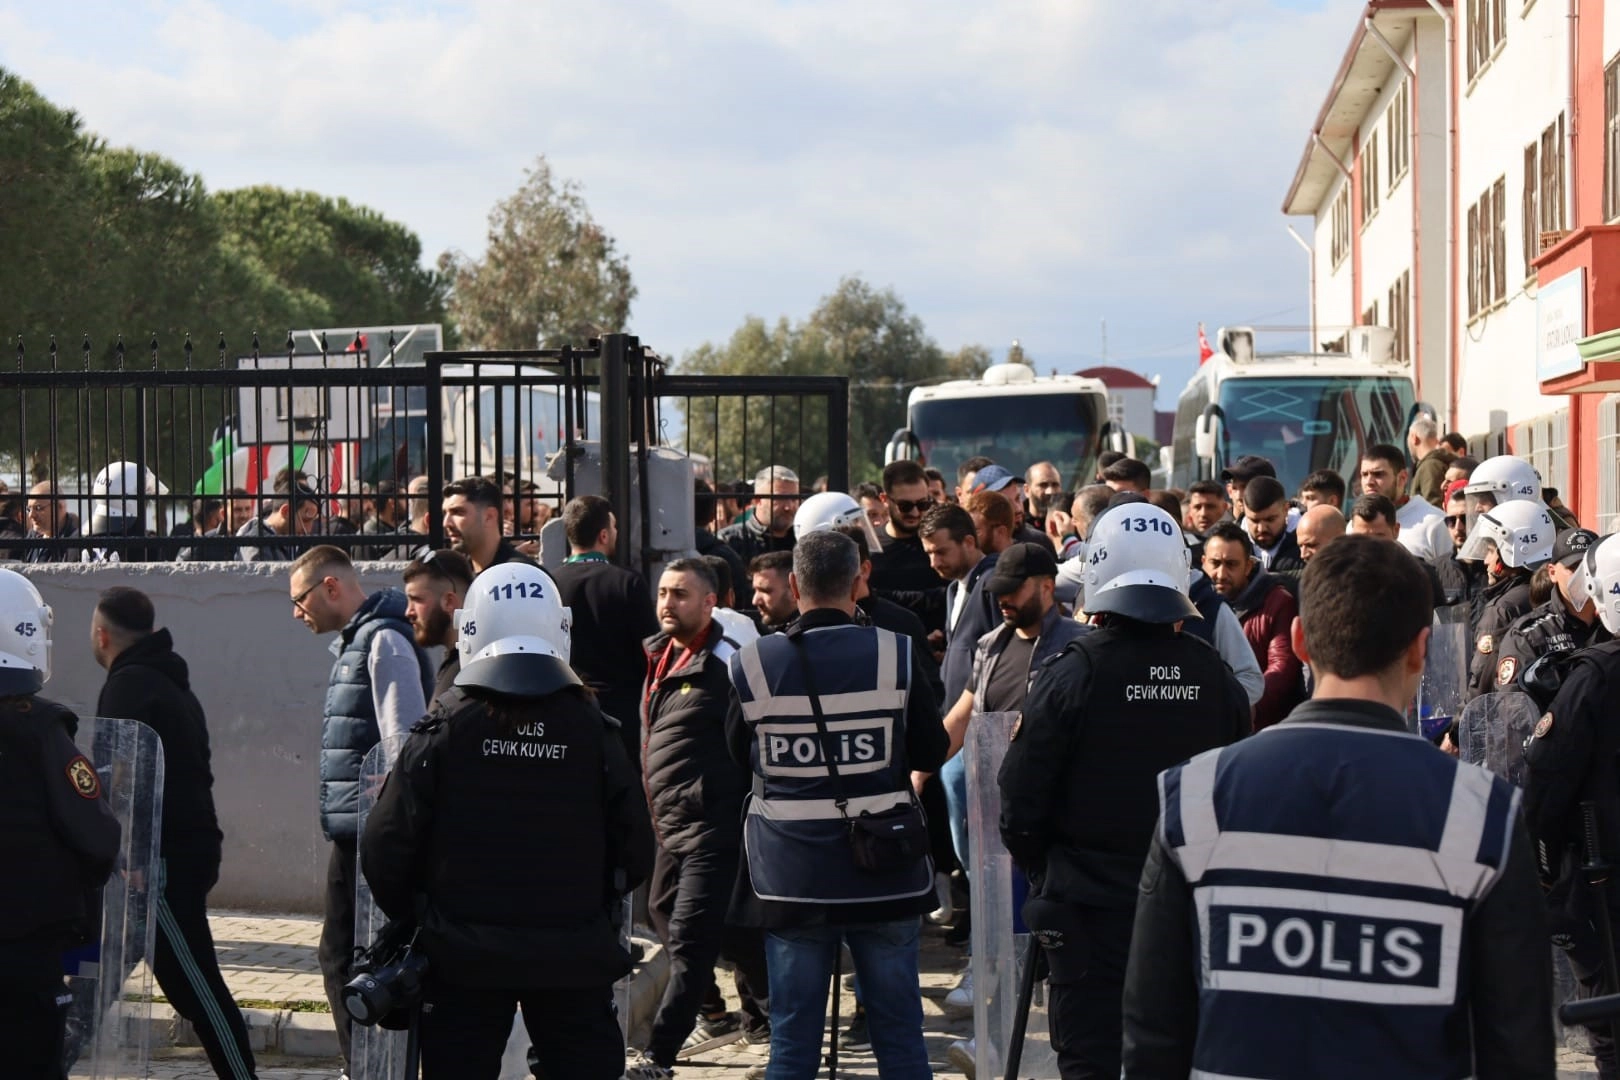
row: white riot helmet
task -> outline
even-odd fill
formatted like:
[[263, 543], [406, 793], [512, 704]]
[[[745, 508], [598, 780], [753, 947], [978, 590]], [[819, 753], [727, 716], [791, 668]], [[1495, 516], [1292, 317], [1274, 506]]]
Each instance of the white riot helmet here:
[[1500, 560], [1507, 566], [1534, 570], [1550, 561], [1557, 530], [1550, 513], [1540, 502], [1518, 499], [1481, 512], [1457, 555], [1464, 560], [1482, 561], [1488, 553], [1489, 545], [1494, 544]]
[[0, 568], [0, 695], [21, 695], [37, 693], [50, 677], [52, 611], [33, 584], [20, 573]]
[[1093, 522], [1087, 539], [1083, 610], [1088, 614], [1114, 613], [1148, 623], [1164, 624], [1202, 617], [1188, 598], [1190, 557], [1181, 529], [1167, 512], [1148, 503], [1132, 501], [1109, 508]]
[[873, 554], [882, 553], [881, 542], [866, 513], [857, 500], [845, 493], [828, 491], [813, 495], [801, 503], [793, 522], [795, 541], [814, 531], [839, 529], [853, 525], [860, 526], [866, 535], [869, 552]]
[[132, 462], [118, 461], [110, 464], [97, 473], [92, 482], [91, 497], [92, 533], [99, 534], [107, 532], [112, 522], [118, 519], [136, 519], [139, 515], [137, 496], [143, 494], [160, 496], [170, 494], [168, 490], [149, 469], [144, 469]]
[[1468, 527], [1472, 530], [1481, 512], [1493, 506], [1516, 501], [1542, 502], [1540, 479], [1534, 468], [1526, 461], [1510, 455], [1500, 455], [1481, 462], [1470, 475], [1464, 487]]
[[1572, 600], [1588, 599], [1595, 605], [1598, 617], [1606, 630], [1613, 634], [1620, 634], [1620, 533], [1594, 543], [1587, 549], [1581, 562], [1572, 575], [1567, 589]]
[[458, 687], [483, 689], [499, 695], [530, 698], [543, 696], [569, 685], [580, 684], [577, 676], [569, 666], [571, 621], [570, 609], [563, 605], [555, 581], [539, 567], [529, 563], [508, 563], [490, 567], [474, 580], [463, 608], [454, 614], [462, 668], [455, 682]]

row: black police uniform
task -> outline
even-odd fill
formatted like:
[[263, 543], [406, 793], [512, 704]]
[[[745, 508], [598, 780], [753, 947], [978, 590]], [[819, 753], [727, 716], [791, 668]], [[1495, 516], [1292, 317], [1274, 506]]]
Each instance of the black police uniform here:
[[102, 796], [100, 780], [93, 766], [75, 747], [67, 731], [77, 723], [72, 713], [55, 703], [32, 695], [0, 697], [0, 906], [0, 1074], [20, 1080], [63, 1076], [64, 1024], [71, 997], [64, 985], [62, 955], [68, 949], [99, 937], [99, 891], [112, 872], [122, 832]]
[[1101, 627], [1071, 643], [1035, 675], [998, 778], [1002, 797], [1001, 833], [1008, 850], [1031, 877], [1031, 897], [1024, 918], [1033, 930], [1061, 932], [1064, 946], [1046, 951], [1052, 972], [1048, 1019], [1062, 1077], [1119, 1077], [1121, 1065], [1121, 1001], [1138, 884], [1158, 816], [1156, 775], [1202, 751], [1233, 743], [1251, 730], [1248, 696], [1212, 647], [1173, 628], [1106, 614]]
[[429, 962], [421, 1030], [424, 1077], [496, 1077], [518, 1003], [533, 1044], [532, 1058], [551, 1080], [612, 1079], [623, 1075], [623, 1043], [613, 1007], [612, 984], [631, 969], [616, 928], [623, 895], [648, 877], [654, 846], [645, 798], [616, 727], [577, 683], [491, 708], [486, 692], [468, 687], [479, 661], [462, 670], [462, 689], [439, 701], [408, 738], [367, 822], [360, 847], [361, 863], [377, 904], [390, 919], [410, 918], [420, 908], [420, 945]]
[[1589, 625], [1573, 614], [1557, 589], [1551, 598], [1514, 622], [1496, 644], [1496, 661], [1494, 689], [1504, 689], [1514, 685], [1520, 675], [1537, 659], [1554, 653], [1570, 653], [1607, 638], [1595, 616]]
[[[1615, 768], [1620, 756], [1620, 726], [1614, 723], [1614, 704], [1620, 694], [1620, 642], [1612, 641], [1577, 652], [1559, 690], [1525, 747], [1526, 768], [1525, 814], [1536, 853], [1538, 873], [1548, 893], [1554, 944], [1567, 951], [1584, 998], [1601, 994], [1605, 964], [1620, 962], [1620, 957], [1604, 957], [1600, 936], [1595, 929], [1596, 901], [1579, 868], [1583, 860], [1581, 802], [1596, 803], [1603, 858], [1612, 865], [1620, 863], [1620, 777]], [[1591, 1030], [1601, 1076], [1611, 1078], [1620, 1075], [1609, 1025], [1600, 1025]], [[1607, 893], [1611, 919], [1620, 927], [1620, 894], [1611, 883]]]
[[1513, 623], [1531, 610], [1530, 587], [1531, 574], [1517, 572], [1487, 587], [1474, 634], [1475, 646], [1469, 669], [1470, 699], [1489, 692], [1494, 688], [1497, 672], [1497, 649], [1504, 634]]

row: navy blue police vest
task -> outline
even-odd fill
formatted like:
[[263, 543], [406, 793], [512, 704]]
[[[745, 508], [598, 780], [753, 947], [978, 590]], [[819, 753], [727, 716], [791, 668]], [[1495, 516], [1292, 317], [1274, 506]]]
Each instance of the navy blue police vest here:
[[933, 887], [933, 867], [927, 858], [879, 873], [861, 870], [853, 860], [847, 827], [835, 802], [837, 796], [805, 684], [799, 649], [812, 670], [849, 815], [876, 813], [909, 803], [912, 797], [905, 747], [905, 719], [912, 666], [910, 638], [874, 627], [851, 624], [817, 628], [794, 634], [802, 645], [782, 634], [768, 635], [741, 648], [729, 658], [730, 675], [752, 736], [749, 758], [756, 778], [745, 812], [744, 840], [751, 885], [763, 900], [824, 904], [864, 903], [921, 896]]
[[1192, 1077], [1245, 1078], [1466, 1078], [1473, 1074], [1465, 946], [1466, 920], [1497, 879], [1505, 862], [1520, 794], [1512, 785], [1477, 767], [1459, 763], [1410, 733], [1303, 720], [1283, 722], [1235, 745], [1203, 754], [1160, 776], [1161, 837], [1192, 888], [1198, 949], [1199, 1022]]

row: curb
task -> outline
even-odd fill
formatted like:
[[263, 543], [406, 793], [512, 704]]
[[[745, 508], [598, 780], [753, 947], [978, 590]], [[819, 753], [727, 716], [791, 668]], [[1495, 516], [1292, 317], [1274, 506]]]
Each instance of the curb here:
[[[248, 1029], [250, 1047], [255, 1054], [276, 1054], [292, 1058], [339, 1058], [338, 1038], [329, 1013], [257, 1008], [243, 1008], [241, 1012]], [[658, 942], [636, 939], [644, 955], [630, 976], [621, 998], [628, 1016], [628, 1044], [644, 1045], [669, 976], [669, 958]], [[124, 1016], [124, 1044], [140, 1045], [141, 1027], [145, 1026], [145, 1042], [153, 1051], [201, 1046], [193, 1026], [166, 1003], [152, 1003], [147, 1017]]]

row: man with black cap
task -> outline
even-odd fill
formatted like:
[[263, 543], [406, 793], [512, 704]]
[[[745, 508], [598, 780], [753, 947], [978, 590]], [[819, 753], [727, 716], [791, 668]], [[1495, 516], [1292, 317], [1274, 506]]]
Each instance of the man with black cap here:
[[1554, 543], [1548, 570], [1555, 590], [1549, 600], [1513, 622], [1497, 644], [1496, 689], [1505, 689], [1514, 685], [1519, 676], [1536, 660], [1551, 653], [1569, 653], [1607, 637], [1598, 621], [1596, 607], [1589, 597], [1574, 598], [1570, 592], [1570, 583], [1588, 548], [1599, 539], [1595, 533], [1581, 528], [1561, 533]]
[[1195, 754], [1236, 741], [1250, 730], [1248, 697], [1213, 649], [1179, 630], [1182, 623], [1202, 617], [1188, 598], [1189, 555], [1178, 523], [1159, 507], [1132, 502], [1110, 508], [1093, 525], [1088, 544], [1084, 609], [1098, 621], [1095, 629], [1077, 637], [1039, 671], [1028, 692], [998, 779], [1002, 799], [1001, 834], [1007, 849], [1032, 878], [1025, 920], [1045, 946], [1050, 969], [1049, 1026], [1062, 1077], [1119, 1077], [1121, 1068], [1121, 1004], [1138, 884], [1158, 819], [1156, 775]]
[[1276, 479], [1276, 469], [1269, 460], [1257, 455], [1243, 455], [1221, 471], [1220, 478], [1225, 485], [1230, 503], [1232, 516], [1235, 521], [1241, 521], [1245, 513], [1243, 502], [1244, 489], [1254, 477], [1265, 476]]

